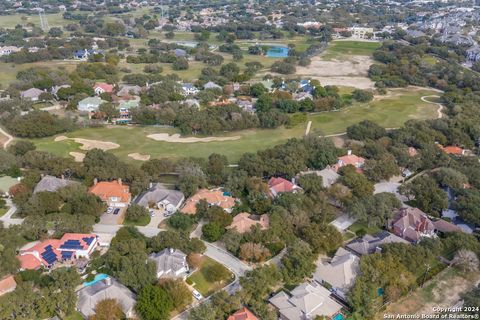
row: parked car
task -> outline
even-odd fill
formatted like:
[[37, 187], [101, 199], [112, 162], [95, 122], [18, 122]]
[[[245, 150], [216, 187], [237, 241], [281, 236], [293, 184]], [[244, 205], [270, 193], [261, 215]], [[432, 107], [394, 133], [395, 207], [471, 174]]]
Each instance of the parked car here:
[[108, 213], [106, 214], [111, 214], [113, 212], [113, 208], [112, 207], [108, 207], [106, 212]]
[[149, 212], [150, 216], [153, 217], [154, 217], [155, 213], [156, 212], [152, 209], [150, 209]]
[[120, 209], [118, 208], [116, 208], [113, 213], [113, 214], [117, 215], [120, 211]]
[[203, 297], [197, 290], [193, 290], [192, 294], [193, 294], [194, 297], [198, 300], [204, 299], [203, 298]]
[[175, 212], [165, 211], [164, 213], [164, 217], [168, 217], [173, 215], [174, 213]]

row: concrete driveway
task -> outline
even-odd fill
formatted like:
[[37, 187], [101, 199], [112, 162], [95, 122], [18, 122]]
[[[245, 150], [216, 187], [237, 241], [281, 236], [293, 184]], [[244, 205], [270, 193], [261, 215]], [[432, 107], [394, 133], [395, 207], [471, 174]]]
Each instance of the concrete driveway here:
[[19, 225], [23, 223], [24, 219], [16, 218], [12, 218], [12, 215], [17, 211], [17, 207], [14, 205], [10, 199], [6, 199], [6, 205], [11, 208], [9, 208], [9, 209], [0, 219], [3, 223], [4, 227], [9, 227], [12, 225]]
[[381, 182], [374, 185], [374, 194], [385, 192], [394, 194], [400, 201], [404, 202], [408, 200], [405, 196], [399, 194], [398, 191], [399, 186], [400, 187], [401, 183], [395, 182]]
[[[126, 210], [128, 208], [124, 207], [126, 208], [118, 208], [121, 211], [117, 214], [109, 213], [106, 212], [101, 215], [99, 224], [110, 225], [117, 225], [122, 223], [124, 219]], [[114, 210], [117, 209], [115, 207]]]
[[154, 228], [158, 228], [158, 226], [165, 220], [169, 218], [167, 217], [165, 217], [164, 214], [165, 211], [162, 209], [154, 209], [154, 215], [155, 216], [151, 217], [150, 223], [145, 227]]

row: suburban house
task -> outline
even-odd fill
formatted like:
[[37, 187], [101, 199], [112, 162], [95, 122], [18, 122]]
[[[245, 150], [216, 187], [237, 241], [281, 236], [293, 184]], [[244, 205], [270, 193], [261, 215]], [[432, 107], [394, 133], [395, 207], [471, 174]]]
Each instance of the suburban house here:
[[106, 202], [109, 207], [127, 207], [131, 200], [131, 194], [129, 191], [129, 186], [122, 184], [122, 180], [120, 179], [112, 181], [107, 181], [97, 182], [97, 179], [94, 179], [94, 186], [90, 187], [89, 192], [94, 194], [98, 196], [102, 201]]
[[14, 46], [1, 46], [0, 49], [0, 56], [10, 55], [11, 53], [15, 53], [21, 51], [21, 48]]
[[82, 49], [74, 52], [74, 59], [87, 60], [90, 55], [99, 54], [103, 54], [102, 51], [98, 51], [94, 49]]
[[339, 248], [332, 259], [322, 259], [321, 257], [317, 263], [317, 267], [313, 277], [318, 283], [327, 283], [332, 287], [333, 291], [341, 297], [345, 299], [348, 291], [353, 285], [359, 270], [359, 257], [351, 253], [343, 248]]
[[80, 183], [75, 181], [66, 179], [62, 176], [63, 177], [59, 178], [50, 175], [46, 175], [42, 177], [42, 178], [37, 184], [34, 189], [33, 193], [44, 192], [55, 192], [60, 189], [68, 186], [75, 185], [80, 185]]
[[77, 304], [77, 309], [82, 315], [86, 319], [95, 314], [95, 306], [101, 301], [107, 299], [113, 299], [118, 302], [127, 318], [135, 318], [134, 306], [136, 305], [135, 295], [125, 286], [112, 277], [107, 277], [107, 278], [99, 281], [90, 286], [85, 286], [77, 292], [78, 299]]
[[174, 50], [174, 53], [176, 57], [186, 57], [187, 53], [185, 50], [178, 48]]
[[268, 182], [269, 192], [270, 196], [274, 198], [275, 197], [279, 195], [281, 193], [286, 193], [290, 192], [295, 193], [302, 189], [301, 188], [293, 183], [283, 178], [279, 177], [271, 177]]
[[142, 92], [142, 88], [140, 86], [136, 85], [122, 85], [121, 84], [120, 89], [117, 93], [117, 96], [120, 97], [125, 97], [129, 96], [138, 95]]
[[317, 316], [321, 316], [332, 317], [341, 311], [342, 306], [331, 298], [328, 290], [316, 282], [304, 282], [291, 291], [291, 297], [283, 291], [279, 292], [268, 301], [277, 308], [280, 314], [280, 319], [285, 320], [312, 320]]
[[353, 241], [346, 245], [346, 248], [355, 253], [359, 255], [363, 255], [370, 254], [381, 251], [381, 246], [385, 244], [392, 243], [400, 243], [409, 244], [409, 242], [398, 236], [387, 231], [382, 231], [374, 235], [367, 234], [361, 238], [353, 240]]
[[36, 88], [30, 88], [30, 89], [23, 91], [20, 94], [21, 98], [26, 100], [35, 101], [39, 101], [40, 97], [41, 94], [45, 92], [41, 90]]
[[219, 189], [209, 190], [205, 189], [201, 189], [193, 196], [186, 200], [185, 204], [180, 211], [186, 214], [196, 214], [196, 207], [197, 203], [201, 200], [205, 200], [210, 206], [216, 205], [222, 207], [226, 212], [231, 213], [232, 210], [236, 203], [236, 199], [232, 197], [227, 193]]
[[295, 94], [294, 95], [294, 99], [297, 101], [302, 101], [306, 99], [314, 100], [313, 99], [313, 95], [307, 92], [300, 92]]
[[87, 234], [65, 233], [61, 239], [50, 239], [39, 242], [35, 242], [20, 249], [20, 253], [17, 257], [19, 260], [21, 265], [20, 270], [35, 270], [41, 267], [50, 268], [60, 261], [70, 261], [82, 258], [89, 258], [98, 243], [96, 234]]
[[445, 233], [456, 232], [464, 232], [464, 230], [458, 226], [445, 220], [441, 219], [440, 219], [433, 222], [434, 227], [437, 232]]
[[193, 85], [194, 84], [188, 83], [183, 83], [182, 85], [183, 95], [185, 96], [194, 95], [198, 93], [199, 91], [200, 90]]
[[139, 107], [140, 103], [140, 97], [136, 96], [132, 99], [124, 100], [120, 100], [118, 105], [119, 115], [119, 119], [130, 119], [130, 115], [131, 111], [129, 110]]
[[17, 285], [13, 275], [9, 275], [0, 280], [0, 296], [1, 296], [7, 293], [12, 292], [15, 290]]
[[244, 307], [243, 308], [237, 311], [228, 317], [227, 320], [259, 320], [248, 308]]
[[439, 145], [441, 147], [442, 151], [448, 154], [459, 156], [463, 156], [466, 155], [467, 151], [467, 150], [457, 146], [449, 146], [443, 147]]
[[267, 214], [264, 214], [260, 216], [256, 216], [246, 212], [244, 212], [236, 215], [233, 219], [232, 223], [226, 229], [235, 229], [239, 233], [245, 233], [250, 231], [252, 227], [258, 225], [261, 230], [266, 230], [269, 226], [269, 218]]
[[157, 278], [164, 277], [176, 278], [181, 277], [185, 277], [189, 269], [186, 259], [187, 255], [181, 251], [176, 249], [168, 248], [157, 253], [153, 253], [149, 255], [149, 260], [154, 261], [156, 265], [156, 272]]
[[99, 95], [103, 93], [112, 93], [113, 91], [114, 86], [106, 83], [96, 83], [93, 87], [95, 94]]
[[221, 86], [211, 81], [210, 81], [205, 84], [204, 85], [204, 89], [220, 89], [221, 91], [222, 87]]
[[347, 155], [343, 156], [337, 158], [337, 163], [332, 166], [332, 168], [336, 173], [342, 167], [349, 165], [353, 165], [357, 170], [357, 171], [361, 172], [363, 167], [365, 163], [365, 159], [362, 157], [352, 154], [351, 150], [348, 150]]
[[170, 213], [173, 213], [177, 211], [185, 199], [185, 198], [182, 192], [174, 190], [166, 189], [163, 185], [158, 183], [154, 185], [149, 189], [138, 196], [134, 201], [137, 204], [143, 206], [147, 208], [155, 208], [162, 209]]
[[424, 212], [417, 208], [409, 207], [399, 209], [394, 218], [392, 225], [393, 230], [396, 235], [405, 239], [411, 242], [416, 243], [424, 237], [430, 237], [434, 236], [435, 229], [434, 225]]
[[81, 112], [94, 112], [98, 111], [100, 105], [107, 102], [98, 97], [88, 97], [78, 102], [78, 110]]
[[244, 111], [246, 112], [253, 113], [255, 112], [255, 109], [252, 101], [245, 99], [237, 99], [235, 103]]

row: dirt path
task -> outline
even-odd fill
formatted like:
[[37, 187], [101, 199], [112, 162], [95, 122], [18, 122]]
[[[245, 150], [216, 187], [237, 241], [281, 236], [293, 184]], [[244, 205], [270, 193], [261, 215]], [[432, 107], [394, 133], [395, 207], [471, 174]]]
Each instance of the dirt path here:
[[85, 158], [85, 154], [84, 153], [76, 152], [69, 152], [69, 155], [73, 157], [75, 162], [83, 162], [84, 158]]
[[439, 103], [427, 100], [427, 98], [440, 98], [440, 96], [436, 95], [429, 95], [427, 96], [422, 96], [421, 99], [424, 102], [434, 104], [438, 106], [437, 112], [438, 116], [437, 115], [438, 119], [443, 118], [443, 114], [442, 110], [444, 109], [444, 105], [443, 105]]
[[8, 145], [12, 142], [14, 138], [4, 130], [1, 127], [0, 129], [0, 133], [4, 135], [7, 139], [3, 144], [3, 148], [6, 149], [7, 149]]
[[152, 155], [146, 155], [138, 153], [132, 153], [128, 154], [128, 156], [135, 160], [142, 161], [146, 161], [150, 160], [151, 156]]
[[309, 133], [311, 128], [312, 122], [313, 121], [309, 121], [307, 124], [307, 126], [305, 134], [307, 136]]
[[153, 134], [147, 135], [147, 137], [157, 141], [161, 141], [179, 143], [193, 143], [202, 142], [225, 141], [230, 141], [237, 140], [241, 138], [241, 136], [223, 137], [207, 137], [203, 138], [191, 137], [187, 137], [183, 138], [178, 134], [169, 135], [168, 133], [159, 133], [157, 134]]

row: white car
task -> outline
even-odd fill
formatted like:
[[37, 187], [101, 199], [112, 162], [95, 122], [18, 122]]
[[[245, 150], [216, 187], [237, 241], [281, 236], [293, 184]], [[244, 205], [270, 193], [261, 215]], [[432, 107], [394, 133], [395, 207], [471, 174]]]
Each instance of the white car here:
[[149, 213], [151, 217], [154, 217], [155, 213], [155, 211], [151, 209], [150, 211], [149, 209]]
[[113, 212], [113, 208], [112, 207], [108, 207], [107, 210], [107, 214], [111, 214]]
[[203, 298], [203, 297], [197, 290], [193, 290], [192, 294], [193, 294], [194, 297], [198, 300], [204, 299]]

